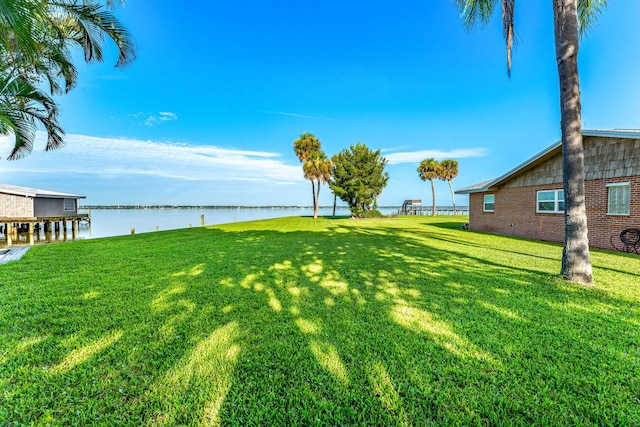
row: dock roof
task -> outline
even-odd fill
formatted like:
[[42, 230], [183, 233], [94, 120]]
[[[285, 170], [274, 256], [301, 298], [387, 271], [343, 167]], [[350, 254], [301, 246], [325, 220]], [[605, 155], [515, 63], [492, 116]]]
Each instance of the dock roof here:
[[6, 184], [0, 184], [0, 193], [14, 195], [37, 198], [58, 198], [77, 199], [86, 198], [86, 196], [76, 195], [68, 193], [57, 192], [48, 190], [37, 189]]

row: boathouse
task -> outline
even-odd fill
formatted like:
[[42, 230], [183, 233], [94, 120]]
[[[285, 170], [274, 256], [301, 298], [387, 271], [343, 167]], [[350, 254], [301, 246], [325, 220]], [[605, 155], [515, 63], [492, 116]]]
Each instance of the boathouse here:
[[34, 231], [42, 228], [45, 232], [50, 232], [52, 228], [59, 232], [61, 227], [65, 233], [70, 221], [74, 237], [79, 227], [79, 221], [89, 220], [88, 214], [78, 214], [78, 200], [86, 197], [71, 194], [4, 184], [0, 184], [0, 218], [1, 230], [7, 241], [7, 246], [12, 246], [12, 240], [16, 240], [18, 231], [26, 231], [29, 235], [29, 245], [34, 243]]

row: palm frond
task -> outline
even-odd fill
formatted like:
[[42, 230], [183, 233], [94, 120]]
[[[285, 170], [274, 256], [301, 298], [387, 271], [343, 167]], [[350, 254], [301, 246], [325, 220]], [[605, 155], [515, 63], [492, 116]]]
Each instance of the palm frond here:
[[3, 47], [8, 47], [12, 50], [20, 46], [20, 54], [26, 59], [36, 58], [38, 50], [38, 40], [33, 35], [34, 30], [37, 26], [37, 23], [42, 21], [47, 13], [47, 7], [44, 0], [0, 0], [0, 42]]
[[115, 67], [123, 67], [134, 61], [136, 57], [136, 49], [133, 37], [129, 32], [110, 11], [103, 10], [101, 5], [91, 0], [86, 0], [82, 5], [70, 0], [52, 0], [48, 2], [51, 7], [63, 16], [71, 20], [73, 27], [78, 31], [75, 40], [83, 48], [86, 62], [102, 61], [103, 57], [102, 48], [105, 33], [115, 43], [119, 50], [119, 57]]
[[460, 11], [460, 15], [464, 23], [467, 28], [472, 28], [478, 23], [485, 25], [489, 23], [495, 7], [496, 0], [456, 0]]
[[511, 77], [511, 69], [512, 51], [514, 43], [514, 14], [515, 0], [502, 0], [502, 13], [503, 33], [506, 45], [507, 67], [508, 76]]
[[24, 157], [32, 151], [38, 122], [43, 125], [48, 135], [46, 150], [54, 150], [62, 146], [64, 133], [58, 123], [58, 107], [50, 96], [27, 81], [20, 78], [1, 76], [0, 84], [4, 89], [0, 94], [0, 133], [5, 134], [13, 133], [15, 137], [14, 147], [7, 160], [14, 160]]
[[577, 10], [580, 35], [584, 35], [588, 30], [592, 28], [600, 14], [607, 8], [607, 0], [578, 0], [577, 5]]

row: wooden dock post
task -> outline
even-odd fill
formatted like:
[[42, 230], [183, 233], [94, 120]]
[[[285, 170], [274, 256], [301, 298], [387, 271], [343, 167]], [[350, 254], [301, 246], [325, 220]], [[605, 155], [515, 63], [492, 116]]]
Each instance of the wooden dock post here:
[[5, 227], [5, 232], [7, 243], [7, 247], [11, 247], [13, 243], [12, 240], [13, 234], [12, 225], [11, 223], [7, 223]]
[[201, 226], [203, 226], [204, 228], [205, 224], [205, 218], [204, 214], [201, 214], [200, 218], [201, 220]]
[[28, 233], [29, 245], [33, 246], [35, 244], [34, 239], [34, 223], [32, 222], [31, 221], [28, 225]]

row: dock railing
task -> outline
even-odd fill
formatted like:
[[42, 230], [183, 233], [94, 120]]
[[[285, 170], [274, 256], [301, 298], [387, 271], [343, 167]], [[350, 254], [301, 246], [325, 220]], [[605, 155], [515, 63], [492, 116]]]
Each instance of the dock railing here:
[[[398, 215], [415, 215], [432, 216], [432, 206], [424, 206], [420, 205], [419, 209], [406, 209], [405, 205], [404, 205], [398, 209]], [[436, 206], [436, 215], [440, 216], [441, 215], [450, 216], [454, 216], [454, 210], [453, 206]], [[455, 215], [460, 216], [469, 215], [469, 206], [456, 206], [455, 211]]]

